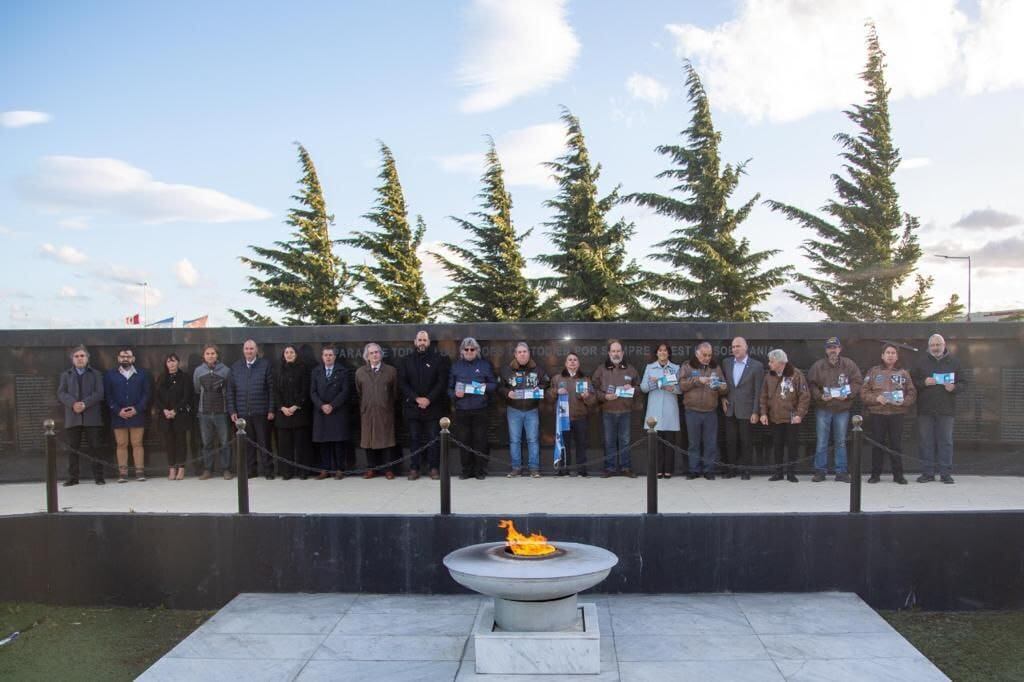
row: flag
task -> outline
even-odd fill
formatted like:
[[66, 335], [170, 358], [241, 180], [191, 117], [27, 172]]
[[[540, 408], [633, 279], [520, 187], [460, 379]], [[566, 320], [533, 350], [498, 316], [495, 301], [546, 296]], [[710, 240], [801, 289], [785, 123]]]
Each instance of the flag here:
[[565, 455], [564, 434], [569, 431], [571, 426], [569, 408], [569, 397], [567, 393], [565, 394], [558, 394], [556, 404], [556, 425], [555, 438], [554, 465], [556, 468], [561, 465]]
[[137, 314], [126, 316], [125, 319], [125, 324], [128, 326], [136, 326], [141, 324], [141, 318], [139, 313], [135, 313]]
[[183, 327], [188, 328], [203, 328], [207, 327], [208, 319], [208, 314], [203, 316], [190, 320], [183, 321]]
[[148, 328], [173, 328], [175, 319], [172, 315], [172, 317], [167, 318], [145, 325]]

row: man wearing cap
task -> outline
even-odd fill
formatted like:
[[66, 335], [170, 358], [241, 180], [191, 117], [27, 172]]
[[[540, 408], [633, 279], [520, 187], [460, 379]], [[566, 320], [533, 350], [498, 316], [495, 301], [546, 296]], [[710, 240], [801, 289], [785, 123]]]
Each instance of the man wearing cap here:
[[928, 340], [928, 351], [919, 361], [911, 374], [917, 390], [919, 441], [919, 455], [922, 462], [922, 472], [917, 481], [921, 483], [932, 482], [937, 468], [942, 482], [948, 484], [955, 483], [951, 474], [953, 451], [953, 423], [955, 411], [956, 393], [964, 390], [966, 382], [959, 360], [948, 351], [944, 337], [934, 333]]
[[848, 358], [841, 356], [842, 347], [839, 339], [834, 336], [828, 338], [825, 343], [826, 357], [815, 362], [810, 369], [807, 376], [815, 409], [816, 435], [816, 447], [814, 461], [815, 473], [811, 481], [820, 482], [826, 480], [829, 440], [831, 434], [835, 452], [835, 481], [850, 483], [847, 464], [846, 436], [850, 418], [850, 410], [855, 396], [859, 395], [862, 385], [862, 375], [856, 364]]

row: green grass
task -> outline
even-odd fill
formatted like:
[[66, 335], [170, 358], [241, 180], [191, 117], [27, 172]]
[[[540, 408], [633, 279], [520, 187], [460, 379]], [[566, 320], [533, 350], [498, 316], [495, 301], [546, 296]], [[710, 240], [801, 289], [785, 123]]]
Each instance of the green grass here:
[[881, 615], [912, 644], [955, 682], [1024, 680], [1024, 611], [931, 612], [909, 611], [881, 611]]
[[0, 603], [0, 640], [16, 630], [22, 632], [17, 640], [0, 647], [0, 680], [54, 681], [65, 680], [132, 680], [146, 669], [211, 616], [213, 611], [196, 611], [110, 607], [66, 607], [24, 603]]

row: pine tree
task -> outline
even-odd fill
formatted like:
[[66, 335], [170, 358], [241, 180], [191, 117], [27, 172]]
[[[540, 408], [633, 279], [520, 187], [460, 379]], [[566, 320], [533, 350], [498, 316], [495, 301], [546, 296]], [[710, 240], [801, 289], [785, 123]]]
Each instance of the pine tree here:
[[376, 189], [378, 196], [374, 209], [362, 217], [377, 227], [378, 231], [354, 232], [352, 237], [342, 240], [344, 244], [361, 248], [367, 251], [373, 260], [373, 264], [356, 266], [359, 283], [369, 296], [369, 300], [354, 297], [359, 304], [354, 312], [359, 321], [370, 323], [408, 323], [429, 321], [432, 317], [430, 304], [423, 279], [421, 261], [416, 252], [420, 245], [426, 228], [422, 218], [418, 216], [415, 230], [410, 226], [403, 192], [391, 150], [381, 142], [382, 167], [378, 176], [384, 183]]
[[521, 244], [531, 231], [517, 235], [511, 218], [512, 199], [505, 186], [503, 170], [492, 139], [488, 138], [489, 147], [486, 157], [486, 169], [481, 179], [484, 188], [478, 195], [481, 210], [470, 214], [477, 222], [455, 217], [451, 218], [470, 235], [464, 245], [445, 243], [444, 247], [458, 257], [458, 262], [441, 254], [431, 254], [441, 264], [454, 284], [447, 295], [436, 303], [457, 322], [498, 321], [522, 321], [536, 319], [540, 313], [537, 290], [523, 275], [526, 262], [521, 252]]
[[[895, 321], [924, 319], [945, 320], [958, 315], [962, 309], [956, 295], [936, 314], [925, 316], [933, 300], [929, 292], [934, 279], [913, 274], [922, 253], [917, 236], [920, 220], [900, 210], [897, 193], [892, 177], [900, 162], [900, 155], [892, 140], [888, 101], [889, 92], [884, 77], [884, 53], [880, 47], [875, 27], [869, 23], [867, 34], [867, 66], [860, 76], [866, 84], [867, 102], [844, 112], [859, 130], [856, 134], [840, 133], [833, 138], [842, 146], [843, 169], [848, 177], [835, 174], [831, 176], [837, 198], [829, 200], [821, 210], [836, 222], [830, 222], [811, 213], [777, 201], [768, 201], [768, 206], [817, 233], [817, 238], [805, 240], [801, 248], [819, 276], [797, 273], [796, 278], [809, 292], [786, 290], [790, 296], [834, 321]], [[912, 291], [906, 295], [899, 291], [913, 273]]]
[[[349, 311], [342, 307], [342, 298], [350, 286], [350, 277], [345, 265], [332, 250], [337, 241], [330, 239], [330, 228], [333, 224], [333, 215], [329, 214], [315, 167], [307, 149], [295, 142], [303, 175], [299, 182], [302, 189], [291, 197], [300, 205], [289, 210], [285, 224], [294, 228], [290, 240], [273, 242], [276, 248], [249, 246], [261, 260], [240, 256], [241, 261], [265, 277], [248, 276], [249, 286], [245, 291], [256, 294], [271, 306], [285, 313], [283, 323], [287, 325], [324, 325], [343, 324], [349, 322]], [[271, 317], [248, 309], [243, 311], [229, 310], [238, 321], [248, 326], [266, 326], [276, 324]]]
[[[567, 128], [567, 152], [556, 161], [545, 163], [552, 170], [560, 190], [556, 198], [545, 202], [546, 207], [555, 209], [554, 219], [544, 224], [550, 229], [546, 233], [557, 252], [538, 256], [534, 259], [555, 271], [555, 275], [538, 278], [536, 283], [550, 295], [543, 305], [549, 316], [567, 320], [606, 321], [624, 319], [642, 319], [648, 316], [644, 301], [647, 297], [647, 278], [634, 260], [626, 261], [626, 247], [636, 228], [622, 219], [610, 226], [606, 217], [619, 200], [619, 187], [603, 198], [597, 197], [597, 184], [601, 168], [600, 164], [592, 166], [579, 120], [565, 108], [561, 117]], [[557, 306], [557, 313], [549, 312]]]
[[767, 321], [769, 313], [753, 309], [766, 298], [772, 289], [784, 283], [790, 266], [782, 266], [761, 270], [763, 263], [780, 251], [776, 250], [751, 252], [748, 239], [737, 239], [735, 232], [760, 197], [756, 195], [736, 210], [728, 208], [728, 201], [743, 174], [746, 163], [722, 167], [719, 152], [721, 135], [714, 127], [708, 98], [697, 72], [688, 62], [685, 67], [691, 114], [690, 124], [682, 133], [684, 145], [660, 145], [655, 151], [670, 158], [675, 166], [658, 174], [657, 178], [667, 178], [676, 183], [671, 191], [683, 194], [679, 198], [652, 193], [633, 193], [624, 200], [649, 208], [682, 224], [669, 238], [656, 244], [652, 259], [667, 263], [672, 267], [668, 273], [652, 276], [652, 284], [665, 294], [656, 295], [658, 316], [719, 321]]

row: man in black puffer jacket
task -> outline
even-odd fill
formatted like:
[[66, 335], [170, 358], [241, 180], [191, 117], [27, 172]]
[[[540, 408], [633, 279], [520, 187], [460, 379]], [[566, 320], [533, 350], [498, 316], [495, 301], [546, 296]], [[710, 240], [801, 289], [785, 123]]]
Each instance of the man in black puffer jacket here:
[[[421, 330], [415, 335], [413, 353], [404, 357], [399, 364], [399, 385], [404, 415], [409, 430], [410, 450], [415, 453], [440, 435], [439, 419], [447, 414], [446, 404], [449, 366], [448, 358], [430, 347], [430, 337], [427, 331]], [[436, 480], [439, 476], [439, 445], [435, 442], [426, 451], [431, 478]], [[408, 479], [418, 480], [422, 452], [411, 457]]]

